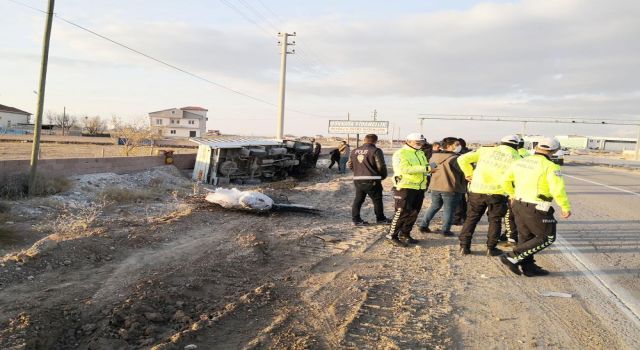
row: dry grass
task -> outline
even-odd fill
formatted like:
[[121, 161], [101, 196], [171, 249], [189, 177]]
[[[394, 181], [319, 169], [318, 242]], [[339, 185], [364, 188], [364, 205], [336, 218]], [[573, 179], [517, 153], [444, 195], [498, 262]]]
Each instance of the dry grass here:
[[98, 197], [116, 204], [129, 203], [147, 200], [151, 199], [159, 195], [157, 189], [151, 190], [144, 190], [127, 188], [115, 186], [111, 186], [106, 188], [98, 194]]
[[99, 218], [110, 203], [105, 200], [100, 202], [94, 202], [88, 205], [67, 205], [62, 208], [54, 220], [48, 222], [37, 226], [36, 229], [40, 231], [50, 232], [64, 236], [76, 236], [81, 235], [91, 228], [95, 227]]
[[[6, 176], [0, 179], [0, 198], [9, 199], [17, 199], [26, 197], [29, 193], [28, 178], [28, 174], [18, 174], [20, 175]], [[71, 186], [71, 182], [66, 178], [61, 176], [54, 176], [50, 177], [39, 175], [36, 180], [36, 185], [33, 194], [36, 196], [45, 196], [55, 194], [68, 190]]]
[[[65, 144], [41, 143], [40, 159], [77, 158], [93, 158], [102, 157], [103, 151], [105, 157], [122, 157], [124, 146], [113, 145], [75, 144]], [[0, 142], [0, 159], [6, 160], [29, 159], [31, 154], [31, 143], [15, 142]], [[173, 149], [176, 154], [192, 153], [196, 153], [196, 149], [184, 148], [173, 148], [169, 146], [156, 146], [153, 150], [154, 152], [161, 149]], [[150, 156], [152, 152], [152, 147], [141, 147], [129, 155], [144, 156]]]

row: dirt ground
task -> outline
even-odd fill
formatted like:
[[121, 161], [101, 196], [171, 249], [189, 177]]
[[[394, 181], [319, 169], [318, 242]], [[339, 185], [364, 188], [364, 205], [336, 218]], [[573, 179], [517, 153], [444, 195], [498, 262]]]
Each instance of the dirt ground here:
[[[124, 156], [124, 146], [112, 145], [75, 144], [42, 143], [40, 147], [40, 159], [79, 158], [84, 158], [107, 157], [120, 157]], [[26, 142], [0, 142], [0, 159], [5, 160], [30, 159], [32, 150], [32, 143]], [[138, 155], [138, 156], [155, 154], [156, 151], [164, 149], [173, 149], [177, 154], [190, 153], [195, 153], [198, 151], [194, 148], [153, 147], [141, 147], [135, 149], [130, 155]]]
[[[306, 181], [291, 180], [254, 187], [280, 201], [313, 205], [322, 211], [317, 215], [281, 212], [262, 214], [226, 210], [203, 201], [203, 192], [170, 166], [130, 175], [98, 174], [75, 177], [73, 189], [55, 196], [6, 203], [10, 211], [0, 215], [0, 333], [0, 349], [488, 349], [569, 349], [636, 348], [634, 331], [618, 328], [609, 314], [593, 305], [608, 305], [596, 294], [589, 294], [589, 283], [569, 282], [562, 272], [543, 278], [524, 278], [509, 273], [496, 258], [483, 256], [483, 234], [487, 225], [479, 226], [472, 256], [459, 257], [456, 238], [413, 233], [422, 242], [410, 248], [395, 248], [384, 241], [386, 226], [353, 227], [350, 223], [350, 205], [354, 195], [350, 179], [320, 168]], [[539, 263], [553, 271], [562, 271], [562, 261], [549, 254], [540, 254]], [[574, 298], [549, 298], [539, 295], [542, 290], [575, 291]], [[390, 181], [384, 181], [386, 212], [391, 215]], [[372, 207], [368, 201], [363, 210], [365, 220], [373, 221]]]

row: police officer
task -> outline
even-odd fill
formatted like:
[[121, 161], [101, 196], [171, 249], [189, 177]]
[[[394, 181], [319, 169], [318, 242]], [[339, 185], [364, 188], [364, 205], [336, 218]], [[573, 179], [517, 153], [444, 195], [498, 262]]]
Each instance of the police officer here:
[[378, 137], [374, 134], [367, 134], [364, 139], [364, 144], [351, 152], [350, 159], [348, 163], [349, 168], [353, 170], [353, 177], [356, 193], [354, 201], [352, 205], [352, 218], [354, 226], [361, 226], [369, 224], [361, 218], [360, 212], [367, 195], [373, 200], [377, 224], [388, 224], [392, 221], [384, 216], [382, 197], [383, 188], [381, 183], [387, 176], [387, 168], [382, 150], [376, 147]]
[[524, 147], [525, 143], [523, 139], [521, 139], [518, 145], [518, 149], [517, 150], [519, 155], [523, 158], [531, 155], [528, 150]]
[[560, 144], [556, 138], [544, 138], [536, 147], [534, 155], [515, 162], [507, 171], [503, 179], [503, 186], [511, 201], [519, 233], [518, 243], [512, 252], [502, 255], [500, 259], [511, 271], [519, 275], [523, 273], [527, 277], [549, 275], [548, 271], [535, 264], [534, 255], [549, 246], [555, 241], [557, 221], [554, 217], [554, 209], [551, 205], [552, 200], [556, 201], [561, 210], [561, 216], [566, 219], [571, 216], [571, 207], [566, 193], [564, 181], [559, 166], [550, 160], [550, 156], [560, 148]]
[[[502, 177], [512, 163], [521, 158], [518, 154], [516, 149], [520, 139], [517, 135], [509, 135], [502, 138], [500, 145], [492, 147], [483, 147], [477, 150], [458, 157], [458, 162], [467, 179], [471, 182], [469, 190], [467, 216], [459, 236], [461, 254], [465, 255], [470, 254], [470, 248], [473, 234], [478, 223], [486, 211], [488, 212], [489, 224], [487, 239], [487, 255], [494, 256], [502, 254], [501, 250], [496, 247], [501, 231], [501, 222], [507, 211], [507, 201], [502, 184]], [[477, 164], [475, 170], [472, 166], [473, 162]]]
[[[517, 243], [518, 235], [517, 226], [515, 221], [515, 217], [512, 210], [510, 202], [508, 202], [508, 208], [507, 212], [505, 216], [505, 231], [501, 237], [500, 236], [500, 241], [506, 242], [510, 245]], [[521, 139], [518, 145], [518, 154], [523, 158], [531, 155], [528, 150], [524, 146], [524, 140]]]
[[427, 157], [421, 149], [426, 140], [420, 133], [412, 133], [407, 136], [405, 145], [400, 149], [394, 153], [393, 157], [395, 214], [393, 218], [387, 238], [389, 242], [397, 246], [405, 246], [418, 243], [418, 241], [409, 235], [417, 218], [423, 202], [427, 181], [427, 175], [430, 169]]

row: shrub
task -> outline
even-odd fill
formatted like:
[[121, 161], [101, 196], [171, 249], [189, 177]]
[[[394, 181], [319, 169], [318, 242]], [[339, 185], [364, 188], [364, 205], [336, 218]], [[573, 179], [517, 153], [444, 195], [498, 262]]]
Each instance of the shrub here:
[[[19, 175], [6, 176], [0, 180], [0, 198], [9, 199], [14, 199], [23, 198], [29, 195], [29, 178], [28, 174], [17, 174]], [[51, 195], [68, 190], [71, 186], [71, 182], [67, 178], [60, 176], [50, 176], [38, 175], [36, 179], [36, 184], [33, 193], [34, 196], [44, 196]]]
[[4, 202], [0, 202], [0, 214], [4, 213], [8, 213], [9, 212], [11, 208], [10, 205]]
[[91, 203], [87, 205], [65, 205], [53, 221], [51, 220], [37, 226], [36, 229], [40, 231], [50, 231], [57, 234], [66, 235], [79, 235], [85, 232], [90, 228], [95, 226], [104, 210], [110, 203], [105, 201]]
[[111, 186], [104, 189], [98, 196], [103, 199], [117, 204], [135, 202], [139, 200], [147, 200], [155, 197], [155, 193], [151, 191], [147, 190], [143, 190], [126, 188], [114, 186]]

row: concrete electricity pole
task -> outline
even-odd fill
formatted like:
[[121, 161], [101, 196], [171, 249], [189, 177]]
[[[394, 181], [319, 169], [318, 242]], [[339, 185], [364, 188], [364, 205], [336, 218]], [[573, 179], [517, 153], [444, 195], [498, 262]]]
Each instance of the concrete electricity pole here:
[[281, 46], [280, 88], [279, 117], [277, 127], [277, 133], [276, 138], [280, 140], [284, 140], [284, 123], [285, 101], [286, 70], [286, 58], [287, 54], [292, 54], [296, 53], [294, 48], [291, 52], [287, 50], [289, 46], [295, 46], [295, 41], [289, 43], [288, 38], [291, 36], [296, 36], [296, 33], [291, 34], [284, 32], [286, 33], [278, 33], [278, 36], [283, 39], [279, 43]]
[[373, 114], [373, 120], [376, 121], [377, 121], [377, 110], [374, 109]]
[[635, 160], [640, 160], [640, 125], [638, 125], [638, 132], [636, 140], [635, 156]]
[[43, 40], [43, 51], [41, 61], [41, 67], [37, 109], [34, 124], [34, 135], [30, 165], [29, 182], [29, 194], [33, 195], [35, 192], [37, 177], [37, 165], [39, 154], [40, 138], [45, 91], [49, 49], [51, 31], [54, 6], [55, 0], [49, 0], [48, 5], [47, 14], [44, 37]]

